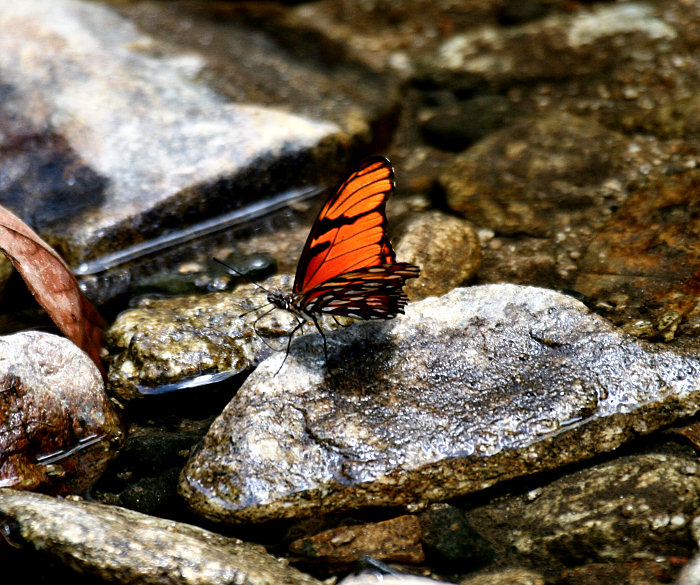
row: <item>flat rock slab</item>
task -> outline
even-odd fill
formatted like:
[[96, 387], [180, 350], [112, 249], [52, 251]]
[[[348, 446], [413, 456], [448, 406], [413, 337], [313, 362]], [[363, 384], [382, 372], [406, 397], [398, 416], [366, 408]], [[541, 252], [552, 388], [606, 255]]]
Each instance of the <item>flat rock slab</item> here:
[[216, 421], [181, 475], [180, 491], [194, 511], [214, 520], [232, 523], [298, 517], [370, 506], [420, 505], [474, 492], [511, 478], [550, 469], [614, 449], [630, 439], [697, 412], [700, 407], [700, 361], [630, 337], [591, 312], [577, 300], [550, 290], [513, 285], [484, 285], [455, 291], [408, 306], [405, 317], [394, 321], [362, 323], [329, 334], [329, 368], [325, 364], [319, 335], [305, 336], [292, 345], [291, 355], [277, 376], [283, 355], [277, 355], [262, 363]]
[[[64, 139], [80, 161], [91, 169], [105, 186], [92, 209], [82, 209], [81, 216], [49, 226], [35, 226], [52, 242], [63, 242], [63, 253], [72, 265], [157, 234], [184, 221], [210, 216], [236, 207], [249, 191], [257, 186], [256, 197], [273, 192], [275, 187], [265, 183], [266, 172], [284, 160], [300, 157], [340, 132], [337, 124], [289, 114], [280, 110], [232, 103], [196, 80], [206, 62], [199, 54], [167, 51], [107, 6], [79, 0], [38, 0], [31, 2], [0, 1], [0, 81], [3, 87], [3, 110], [24, 117], [30, 116], [33, 127], [50, 129]], [[9, 176], [23, 169], [8, 169]]]
[[93, 575], [114, 583], [201, 585], [231, 584], [254, 585], [320, 585], [319, 581], [289, 566], [267, 553], [262, 546], [247, 543], [235, 538], [225, 537], [191, 525], [153, 517], [122, 508], [77, 500], [62, 500], [43, 495], [2, 489], [0, 493], [0, 518], [7, 529], [4, 537], [16, 547], [31, 548], [58, 559], [81, 573]]

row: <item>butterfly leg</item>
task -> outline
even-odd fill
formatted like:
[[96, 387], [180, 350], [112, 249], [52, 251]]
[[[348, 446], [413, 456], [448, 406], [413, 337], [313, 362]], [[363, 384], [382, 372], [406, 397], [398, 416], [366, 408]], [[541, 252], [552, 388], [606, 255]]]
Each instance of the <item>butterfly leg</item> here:
[[277, 351], [265, 340], [264, 336], [259, 333], [257, 329], [257, 323], [263, 318], [275, 309], [274, 307], [261, 315], [257, 318], [255, 320], [252, 325], [254, 331], [260, 340], [261, 339], [266, 346], [274, 351]]
[[302, 320], [300, 320], [293, 330], [290, 332], [286, 349], [285, 356], [282, 363], [279, 368], [275, 374], [275, 376], [280, 372], [289, 354], [292, 340], [294, 335], [299, 329], [303, 328], [305, 322]]
[[327, 340], [325, 335], [323, 331], [318, 322], [317, 318], [313, 315], [313, 321], [315, 326], [321, 335], [323, 340], [324, 352], [324, 353], [326, 364], [330, 363], [329, 362], [327, 347]]

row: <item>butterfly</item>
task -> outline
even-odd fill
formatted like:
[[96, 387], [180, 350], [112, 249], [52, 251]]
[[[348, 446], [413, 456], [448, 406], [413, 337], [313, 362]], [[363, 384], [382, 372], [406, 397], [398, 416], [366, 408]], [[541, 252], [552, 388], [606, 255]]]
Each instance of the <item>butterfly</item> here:
[[323, 315], [341, 316], [365, 320], [376, 319], [390, 319], [402, 313], [408, 300], [403, 290], [407, 279], [419, 277], [420, 267], [404, 262], [397, 262], [387, 233], [386, 202], [395, 189], [394, 170], [388, 159], [378, 155], [364, 160], [342, 180], [326, 201], [312, 227], [299, 260], [291, 294], [268, 291], [267, 299], [273, 306], [290, 312], [298, 318], [298, 324], [289, 335], [286, 360], [294, 334], [308, 322], [312, 322], [323, 338], [325, 356], [328, 363], [326, 337], [319, 323], [319, 317]]

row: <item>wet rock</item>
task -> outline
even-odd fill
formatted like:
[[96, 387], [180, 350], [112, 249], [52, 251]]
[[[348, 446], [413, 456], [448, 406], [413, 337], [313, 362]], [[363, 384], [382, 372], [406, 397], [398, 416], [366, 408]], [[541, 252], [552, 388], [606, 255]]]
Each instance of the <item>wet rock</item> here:
[[[275, 350], [285, 352], [288, 335], [297, 325], [292, 313], [276, 310], [262, 318], [263, 313], [270, 308], [264, 290], [254, 285], [243, 285], [231, 293], [216, 293], [169, 298], [145, 298], [135, 307], [120, 314], [106, 333], [112, 356], [108, 376], [108, 389], [126, 401], [147, 394], [157, 394], [215, 382], [253, 368], [258, 362]], [[270, 290], [291, 290], [293, 278], [289, 275], [280, 275], [264, 281], [260, 284]], [[324, 328], [338, 327], [332, 320], [323, 320]]]
[[654, 559], [648, 559], [632, 560], [621, 563], [595, 563], [570, 569], [563, 572], [559, 582], [565, 585], [587, 585], [591, 583], [598, 585], [617, 585], [624, 583], [631, 585], [663, 585], [673, 582], [673, 578], [677, 573], [677, 564], [684, 560], [677, 557], [670, 558], [658, 557]]
[[444, 296], [409, 305], [405, 317], [386, 322], [359, 323], [328, 335], [329, 363], [324, 361], [322, 340], [316, 334], [298, 339], [278, 375], [284, 355], [274, 356], [259, 366], [213, 425], [182, 473], [179, 489], [193, 511], [213, 520], [233, 523], [299, 517], [369, 506], [421, 505], [480, 490], [505, 480], [553, 468], [614, 449], [639, 434], [646, 434], [681, 417], [692, 415], [699, 409], [700, 362], [632, 339], [589, 311], [578, 301], [548, 290], [511, 285], [490, 285], [452, 291]]
[[472, 527], [463, 511], [456, 507], [443, 503], [432, 505], [419, 516], [422, 532], [422, 540], [428, 555], [441, 565], [458, 566], [463, 569], [473, 570], [489, 563], [494, 558], [494, 551], [488, 542]]
[[545, 585], [545, 580], [543, 576], [527, 569], [518, 568], [516, 569], [507, 569], [496, 572], [491, 572], [475, 576], [469, 577], [460, 581], [458, 585]]
[[396, 575], [373, 573], [360, 573], [362, 574], [349, 576], [339, 582], [339, 585], [441, 585], [439, 584], [447, 585], [446, 582], [413, 575]]
[[[108, 7], [79, 0], [44, 1], [19, 3], [3, 0], [0, 25], [5, 32], [0, 40], [0, 76], [6, 89], [2, 109], [5, 116], [26, 116], [34, 126], [49, 125], [65, 144], [66, 160], [74, 160], [78, 171], [86, 167], [94, 178], [94, 205], [63, 221], [36, 227], [53, 244], [61, 242], [59, 249], [72, 265], [165, 232], [183, 224], [231, 210], [251, 200], [292, 188], [290, 176], [308, 180], [314, 158], [333, 160], [342, 148], [338, 125], [287, 113], [281, 110], [250, 105], [236, 105], [196, 80], [207, 63], [199, 53], [179, 51], [138, 31], [135, 26]], [[19, 168], [8, 170], [9, 175], [25, 172]], [[88, 108], [84, 96], [90, 96]]]
[[[629, 323], [628, 330], [644, 337], [669, 341], [677, 334], [696, 336], [700, 323], [700, 316], [695, 309], [697, 296], [700, 292], [698, 281], [700, 274], [700, 202], [700, 171], [689, 169], [677, 175], [650, 182], [636, 189], [595, 236], [581, 262], [581, 269], [574, 285], [575, 289], [598, 302], [602, 309], [607, 305], [611, 318]], [[630, 315], [636, 315], [642, 322], [630, 322]]]
[[421, 543], [421, 525], [415, 516], [404, 515], [378, 523], [343, 526], [327, 530], [309, 537], [299, 539], [291, 543], [289, 549], [292, 554], [299, 557], [303, 565], [316, 564], [328, 569], [342, 570], [357, 566], [358, 562], [366, 556], [380, 561], [413, 564], [419, 564], [425, 561], [425, 555]]
[[622, 4], [604, 4], [566, 14], [553, 14], [536, 21], [507, 28], [499, 28], [489, 25], [452, 36], [441, 44], [435, 55], [427, 59], [419, 75], [445, 86], [464, 91], [486, 86], [496, 88], [515, 83], [566, 78], [598, 74], [627, 61], [643, 60], [642, 51], [666, 51], [668, 44], [676, 39], [677, 33], [674, 27], [657, 14], [653, 7], [644, 3], [630, 2]]
[[[676, 585], [697, 585], [700, 581], [700, 557], [698, 557], [696, 553], [694, 558], [683, 567], [678, 576], [676, 583]], [[696, 516], [690, 523], [690, 529], [694, 540], [696, 544], [700, 543], [700, 516]]]
[[527, 234], [540, 237], [552, 236], [573, 228], [593, 227], [601, 223], [601, 216], [624, 196], [621, 192], [611, 192], [610, 184], [617, 181], [625, 161], [626, 139], [590, 121], [566, 114], [558, 113], [539, 118], [524, 120], [493, 134], [457, 157], [441, 175], [440, 182], [446, 193], [447, 203], [451, 208], [478, 225], [492, 229], [498, 234]]
[[491, 22], [496, 24], [502, 3], [494, 0], [471, 1], [456, 3], [446, 0], [411, 0], [388, 4], [371, 2], [359, 4], [350, 0], [323, 0], [312, 3], [303, 3], [295, 10], [285, 15], [280, 24], [305, 31], [312, 31], [326, 40], [327, 51], [338, 51], [337, 44], [341, 46], [343, 51], [364, 64], [370, 70], [391, 72], [408, 79], [413, 73], [415, 60], [432, 52], [440, 41], [458, 31], [471, 28], [478, 24]]
[[[286, 10], [273, 3], [235, 4], [219, 7], [173, 3], [147, 2], [123, 4], [114, 8], [130, 19], [142, 30], [169, 45], [176, 39], [179, 49], [200, 53], [207, 61], [199, 77], [220, 93], [239, 103], [253, 103], [283, 110], [311, 118], [331, 121], [362, 143], [373, 140], [372, 131], [387, 132], [393, 125], [401, 95], [395, 78], [382, 72], [375, 72], [354, 58], [322, 28], [315, 35], [310, 31], [317, 24], [311, 17], [292, 23], [288, 17], [295, 9]], [[354, 5], [351, 18], [359, 12], [359, 8]]]
[[441, 149], [451, 151], [460, 151], [465, 149], [494, 131], [511, 124], [522, 114], [506, 98], [496, 95], [485, 95], [475, 97], [448, 108], [439, 109], [432, 113], [431, 117], [421, 125], [421, 131], [426, 142]]
[[458, 286], [465, 284], [475, 277], [481, 265], [481, 247], [478, 235], [469, 223], [438, 211], [432, 211], [420, 215], [405, 225], [406, 234], [396, 247], [397, 259], [420, 266], [421, 272], [419, 278], [408, 281], [404, 289], [412, 300], [443, 294]]
[[676, 585], [697, 585], [700, 581], [700, 558], [696, 557], [681, 571], [676, 582]]
[[69, 340], [51, 334], [28, 331], [0, 338], [0, 486], [45, 491], [60, 494], [82, 492], [95, 482], [115, 455], [124, 438], [124, 432], [119, 414], [105, 393], [101, 376], [91, 359]]
[[[4, 170], [0, 179], [0, 202], [43, 233], [61, 228], [63, 223], [80, 214], [100, 205], [104, 199], [106, 180], [86, 164], [63, 137], [39, 121], [28, 119], [28, 114], [8, 111], [10, 103], [19, 99], [15, 91], [1, 85], [0, 96], [0, 167]], [[58, 246], [62, 242], [50, 242]]]
[[56, 559], [82, 573], [95, 576], [114, 583], [172, 584], [239, 583], [250, 585], [318, 585], [319, 581], [292, 568], [267, 553], [262, 546], [249, 544], [235, 538], [225, 537], [194, 526], [148, 516], [122, 508], [76, 500], [61, 500], [42, 495], [3, 489], [0, 493], [0, 518], [5, 528], [5, 535], [15, 546], [32, 549]]
[[470, 511], [467, 516], [471, 522], [485, 530], [492, 529], [487, 535], [496, 547], [515, 555], [516, 561], [554, 570], [594, 563], [627, 562], [642, 553], [648, 557], [686, 557], [692, 549], [690, 523], [700, 507], [700, 467], [694, 459], [664, 454], [650, 454], [624, 457], [569, 474], [545, 486], [536, 488], [522, 495], [504, 498]]

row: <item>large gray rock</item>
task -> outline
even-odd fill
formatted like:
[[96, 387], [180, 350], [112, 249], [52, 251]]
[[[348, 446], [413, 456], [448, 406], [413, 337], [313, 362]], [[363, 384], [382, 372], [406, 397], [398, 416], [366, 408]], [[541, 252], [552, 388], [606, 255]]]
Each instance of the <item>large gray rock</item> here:
[[[91, 208], [82, 210], [80, 215], [49, 226], [35, 226], [53, 242], [61, 241], [64, 254], [72, 265], [156, 235], [187, 222], [239, 207], [247, 199], [269, 195], [277, 189], [296, 187], [286, 174], [286, 185], [272, 185], [269, 170], [296, 159], [298, 172], [309, 152], [323, 142], [333, 144], [341, 129], [334, 123], [290, 114], [278, 109], [233, 103], [196, 80], [207, 62], [201, 55], [163, 46], [105, 5], [77, 0], [0, 1], [0, 79], [3, 84], [3, 111], [10, 117], [26, 117], [36, 129], [47, 129], [63, 138], [82, 164], [88, 167], [102, 186]], [[26, 172], [12, 165], [8, 177]], [[22, 215], [33, 215], [28, 208]]]
[[328, 335], [329, 364], [325, 365], [321, 340], [316, 334], [299, 339], [278, 375], [283, 355], [276, 355], [261, 364], [214, 424], [182, 473], [180, 491], [195, 511], [211, 519], [228, 522], [257, 521], [373, 506], [423, 504], [477, 491], [507, 479], [561, 466], [617, 447], [637, 435], [647, 433], [700, 409], [700, 361], [633, 340], [572, 298], [549, 290], [512, 285], [488, 285], [454, 290], [443, 297], [426, 299], [407, 308], [406, 317], [388, 322], [360, 323]]

